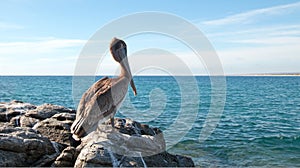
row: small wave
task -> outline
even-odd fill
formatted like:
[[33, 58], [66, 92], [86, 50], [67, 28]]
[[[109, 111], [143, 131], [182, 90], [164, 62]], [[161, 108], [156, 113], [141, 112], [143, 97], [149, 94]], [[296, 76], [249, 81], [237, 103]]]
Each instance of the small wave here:
[[259, 142], [263, 143], [267, 142], [270, 143], [274, 143], [281, 142], [279, 143], [286, 142], [294, 142], [299, 141], [300, 143], [300, 136], [288, 136], [282, 135], [278, 134], [280, 135], [266, 136], [254, 138], [249, 138], [249, 141], [252, 142]]

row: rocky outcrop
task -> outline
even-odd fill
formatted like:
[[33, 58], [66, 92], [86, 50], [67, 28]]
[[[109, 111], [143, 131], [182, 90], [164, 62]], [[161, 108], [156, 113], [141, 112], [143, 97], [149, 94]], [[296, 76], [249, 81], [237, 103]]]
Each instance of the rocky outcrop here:
[[66, 108], [62, 106], [53, 105], [49, 104], [44, 104], [42, 105], [37, 107], [36, 109], [26, 112], [26, 116], [28, 116], [34, 118], [41, 119], [41, 120], [49, 118], [56, 114], [63, 113], [75, 113], [75, 110]]
[[0, 103], [0, 167], [5, 166], [42, 166], [65, 167], [180, 167], [193, 167], [194, 163], [189, 157], [173, 155], [165, 151], [166, 149], [163, 133], [157, 128], [153, 128], [148, 125], [137, 122], [130, 119], [115, 119], [115, 128], [112, 128], [109, 122], [99, 125], [97, 129], [82, 139], [81, 143], [77, 148], [70, 146], [70, 139], [71, 135], [70, 130], [71, 125], [75, 118], [75, 110], [69, 109], [62, 106], [47, 104], [37, 106], [19, 101], [14, 101], [7, 103]]
[[24, 115], [26, 111], [32, 110], [36, 108], [37, 107], [33, 105], [28, 103], [24, 103], [20, 101], [16, 101], [16, 100], [9, 103], [0, 103], [0, 122], [8, 122], [14, 117]]
[[56, 158], [59, 153], [55, 149], [53, 145], [49, 139], [42, 136], [36, 133], [33, 129], [27, 128], [0, 127], [0, 167], [7, 166], [31, 166], [37, 163], [44, 163], [39, 165], [43, 166], [44, 165], [48, 165], [44, 161], [45, 158], [50, 158], [48, 164], [52, 161]]
[[152, 128], [146, 125], [127, 119], [120, 119], [116, 118], [114, 123], [116, 123], [114, 130], [111, 126], [109, 122], [99, 125], [98, 129], [82, 139], [81, 145], [76, 148], [69, 147], [64, 150], [54, 163], [54, 166], [60, 166], [64, 167], [73, 166], [78, 168], [85, 167], [180, 167], [194, 167], [194, 164], [191, 158], [177, 155], [173, 155], [165, 151], [165, 143], [162, 132], [156, 128]]
[[70, 128], [72, 124], [75, 119], [75, 113], [60, 113], [56, 114], [51, 117], [39, 122], [38, 123], [34, 125], [33, 129], [37, 130], [39, 133], [53, 141], [57, 142], [66, 146], [70, 145], [70, 138], [71, 134], [70, 132]]
[[51, 165], [54, 167], [73, 167], [77, 158], [79, 150], [76, 150], [76, 148], [71, 146], [68, 146], [68, 147], [64, 149], [61, 153], [56, 159], [54, 163]]

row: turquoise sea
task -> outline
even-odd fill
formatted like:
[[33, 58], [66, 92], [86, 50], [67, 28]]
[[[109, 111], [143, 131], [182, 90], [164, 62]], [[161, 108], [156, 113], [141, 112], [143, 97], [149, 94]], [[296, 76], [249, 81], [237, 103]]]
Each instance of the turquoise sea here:
[[[195, 77], [199, 91], [199, 95], [195, 93], [197, 90], [182, 90], [174, 77], [163, 76], [159, 77], [139, 76], [134, 78], [138, 92], [138, 96], [134, 97], [130, 88], [129, 91], [129, 102], [137, 111], [130, 111], [130, 108], [126, 102], [117, 115], [123, 117], [132, 117], [138, 121], [144, 116], [148, 119], [145, 122], [176, 135], [183, 124], [191, 124], [192, 126], [180, 140], [181, 141], [168, 150], [173, 153], [191, 156], [198, 166], [207, 167], [257, 166], [276, 167], [300, 167], [300, 77], [226, 77], [226, 101], [223, 113], [217, 126], [213, 133], [203, 142], [199, 142], [198, 138], [205, 121], [210, 106], [211, 96], [211, 85], [209, 77]], [[49, 103], [61, 105], [72, 108], [76, 108], [77, 98], [73, 99], [72, 93], [72, 76], [0, 76], [0, 102], [8, 102], [12, 100], [19, 100], [37, 105], [45, 103]], [[177, 122], [176, 129], [168, 130], [168, 127], [178, 120], [178, 114], [183, 113], [189, 115], [189, 111], [197, 110], [195, 120], [191, 123]], [[194, 100], [200, 100], [199, 106], [184, 106], [190, 102], [194, 102]], [[189, 95], [188, 102], [182, 102], [182, 94]], [[186, 81], [185, 86], [189, 88], [189, 81]]]

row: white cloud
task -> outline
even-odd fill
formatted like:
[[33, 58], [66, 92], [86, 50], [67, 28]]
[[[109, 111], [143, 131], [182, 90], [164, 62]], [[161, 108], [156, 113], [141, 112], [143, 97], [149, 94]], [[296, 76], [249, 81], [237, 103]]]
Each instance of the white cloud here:
[[251, 38], [247, 39], [233, 40], [230, 41], [230, 40], [227, 42], [239, 43], [252, 44], [256, 44], [273, 45], [283, 45], [298, 44], [300, 47], [300, 37], [273, 37], [265, 38], [261, 37], [263, 38]]
[[295, 24], [285, 25], [282, 24], [274, 26], [261, 26], [257, 28], [237, 28], [232, 30], [219, 32], [212, 32], [207, 35], [209, 39], [215, 46], [217, 50], [230, 50], [234, 48], [238, 50], [240, 48], [248, 47], [248, 46], [261, 48], [262, 47], [268, 47], [272, 46], [274, 47], [278, 46], [299, 45], [300, 47], [300, 24]]
[[275, 26], [260, 26], [257, 28], [248, 28], [246, 27], [233, 29], [229, 31], [211, 32], [208, 36], [210, 40], [214, 45], [222, 62], [224, 70], [226, 74], [242, 74], [261, 73], [300, 72], [300, 68], [298, 64], [300, 61], [300, 37], [299, 24], [279, 24]]
[[23, 29], [23, 26], [22, 26], [15, 24], [3, 22], [0, 22], [0, 30], [9, 30], [14, 29], [12, 30], [19, 29]]
[[223, 65], [224, 71], [228, 74], [242, 74], [257, 73], [280, 72], [300, 72], [300, 68], [298, 64], [300, 61], [299, 55], [300, 51], [299, 44], [297, 45], [284, 45], [280, 46], [258, 47], [249, 47], [229, 50], [223, 51], [219, 51], [218, 54], [220, 58]]
[[296, 3], [282, 5], [266, 8], [259, 9], [253, 10], [246, 12], [228, 16], [221, 19], [212, 20], [203, 22], [204, 25], [223, 25], [235, 23], [245, 22], [249, 22], [251, 18], [262, 15], [278, 15], [289, 12], [292, 9], [299, 9], [300, 7], [300, 2], [298, 2]]
[[287, 25], [265, 26], [257, 28], [248, 28], [234, 29], [231, 31], [214, 32], [206, 34], [209, 38], [218, 37], [234, 36], [255, 35], [259, 36], [264, 35], [270, 35], [274, 36], [279, 35], [300, 35], [300, 24], [290, 24], [292, 25]]
[[75, 47], [82, 46], [86, 42], [85, 40], [73, 39], [56, 39], [52, 38], [50, 39], [42, 40], [26, 42], [0, 42], [0, 54], [3, 56], [13, 54], [21, 54], [23, 55], [30, 54], [30, 55], [38, 53], [46, 53], [53, 52], [54, 50], [67, 48], [71, 47]]
[[70, 39], [48, 38], [38, 40], [22, 42], [0, 42], [0, 75], [59, 75], [72, 74], [73, 72], [77, 57], [81, 49], [86, 41], [78, 39]]

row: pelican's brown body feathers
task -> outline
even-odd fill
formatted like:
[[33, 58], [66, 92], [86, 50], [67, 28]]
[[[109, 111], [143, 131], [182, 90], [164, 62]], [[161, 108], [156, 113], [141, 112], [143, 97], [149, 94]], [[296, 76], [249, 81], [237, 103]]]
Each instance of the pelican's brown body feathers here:
[[82, 137], [86, 135], [92, 131], [96, 129], [99, 121], [107, 120], [109, 118], [113, 117], [122, 103], [125, 97], [128, 87], [129, 79], [125, 77], [121, 77], [110, 79], [112, 78], [104, 77], [95, 83], [84, 93], [78, 106], [76, 119], [73, 124], [71, 128], [71, 133], [77, 136], [77, 139]]
[[[124, 41], [116, 38], [113, 38], [110, 46], [110, 50], [113, 57], [121, 66], [121, 71], [120, 75], [116, 78], [111, 78], [105, 77], [99, 80], [90, 87], [83, 95], [80, 101], [77, 111], [76, 118], [74, 122], [71, 127], [71, 131], [74, 139], [78, 140], [82, 137], [93, 131], [97, 129], [98, 122], [103, 122], [109, 118], [110, 118], [112, 122], [114, 116], [118, 109], [121, 105], [126, 95], [128, 88], [129, 82], [136, 96], [136, 89], [132, 77], [127, 57], [127, 47]], [[112, 123], [113, 128], [114, 126], [113, 121]]]

